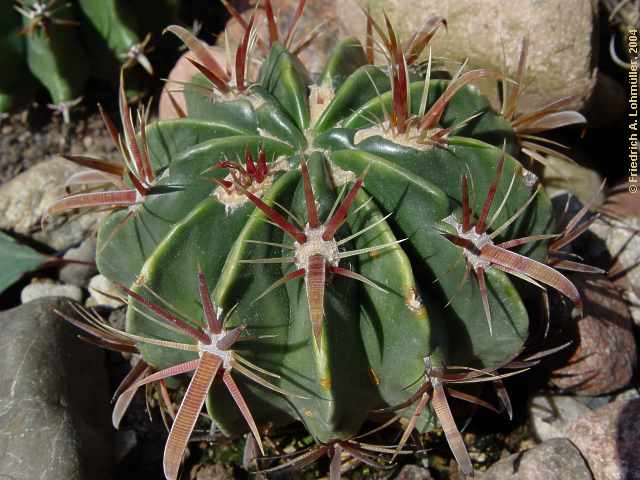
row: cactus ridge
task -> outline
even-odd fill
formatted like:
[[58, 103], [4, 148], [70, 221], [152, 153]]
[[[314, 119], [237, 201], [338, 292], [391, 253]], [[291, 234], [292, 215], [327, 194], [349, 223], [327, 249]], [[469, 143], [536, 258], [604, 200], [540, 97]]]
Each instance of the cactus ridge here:
[[[127, 305], [126, 333], [91, 331], [122, 349], [135, 349], [157, 373], [149, 375], [146, 366], [122, 396], [121, 411], [139, 386], [174, 372], [196, 371], [173, 425], [165, 456], [166, 478], [176, 478], [183, 448], [203, 403], [215, 424], [227, 435], [251, 430], [262, 452], [259, 430], [266, 425], [302, 421], [318, 445], [274, 469], [304, 466], [327, 454], [331, 459], [331, 478], [338, 478], [342, 455], [379, 467], [378, 454], [392, 459], [402, 452], [414, 427], [424, 432], [440, 423], [463, 474], [470, 475], [473, 469], [447, 400], [447, 395], [498, 411], [490, 404], [456, 385], [492, 381], [506, 411], [512, 410], [501, 379], [530, 368], [544, 355], [523, 357], [530, 322], [523, 300], [529, 285], [514, 284], [507, 274], [539, 287], [552, 286], [579, 306], [580, 298], [572, 283], [552, 267], [571, 267], [550, 260], [565, 243], [581, 233], [580, 218], [556, 235], [549, 198], [518, 159], [527, 136], [554, 107], [528, 117], [515, 115], [517, 88], [498, 113], [471, 83], [482, 78], [505, 79], [485, 69], [465, 71], [464, 65], [451, 77], [433, 65], [430, 49], [425, 69], [421, 61], [434, 34], [446, 22], [436, 16], [405, 45], [400, 42], [387, 18], [383, 29], [367, 14], [369, 36], [364, 47], [352, 37], [339, 43], [321, 75], [313, 82], [293, 52], [294, 30], [306, 2], [301, 1], [287, 33], [278, 31], [270, 2], [265, 2], [268, 38], [259, 37], [254, 15], [244, 23], [245, 33], [228, 68], [219, 64], [190, 32], [175, 26], [166, 29], [183, 40], [199, 73], [185, 87], [186, 110], [177, 107], [178, 119], [148, 123], [142, 110], [137, 129], [121, 86], [120, 108], [124, 137], [107, 121], [124, 158], [122, 166], [83, 157], [69, 158], [102, 174], [116, 189], [76, 193], [53, 206], [52, 214], [77, 207], [117, 206], [98, 231], [99, 270], [120, 286]], [[409, 421], [398, 446], [377, 448], [356, 439], [366, 420], [377, 411], [391, 424], [401, 417]], [[387, 62], [376, 66], [374, 45], [381, 49]], [[260, 54], [265, 55], [257, 72], [251, 67]], [[222, 324], [214, 312], [225, 312]]]

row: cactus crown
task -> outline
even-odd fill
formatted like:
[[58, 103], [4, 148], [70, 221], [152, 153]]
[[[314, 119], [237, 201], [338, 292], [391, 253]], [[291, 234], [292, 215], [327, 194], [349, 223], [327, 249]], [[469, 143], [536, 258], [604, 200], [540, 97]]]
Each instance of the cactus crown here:
[[[482, 400], [450, 385], [489, 381], [495, 384], [506, 410], [510, 408], [502, 383], [497, 368], [529, 368], [542, 356], [522, 357], [530, 321], [521, 296], [527, 289], [510, 281], [514, 277], [558, 290], [578, 305], [581, 301], [575, 287], [547, 262], [547, 240], [570, 240], [571, 234], [555, 235], [549, 199], [519, 161], [528, 134], [575, 121], [577, 113], [558, 118], [556, 104], [529, 116], [516, 116], [517, 88], [507, 98], [501, 114], [469, 83], [483, 77], [504, 78], [488, 70], [460, 70], [452, 77], [432, 64], [428, 43], [445, 21], [434, 17], [406, 45], [400, 42], [387, 18], [382, 28], [367, 14], [369, 35], [363, 47], [354, 37], [342, 40], [314, 83], [294, 54], [305, 42], [293, 47], [296, 26], [306, 2], [301, 1], [287, 32], [279, 32], [270, 1], [265, 2], [267, 37], [259, 36], [255, 14], [247, 21], [238, 17], [246, 31], [232, 58], [223, 67], [195, 37], [179, 26], [167, 28], [187, 45], [198, 73], [184, 89], [187, 110], [177, 106], [178, 119], [147, 123], [144, 110], [138, 114], [138, 128], [121, 89], [120, 112], [125, 134], [121, 138], [110, 120], [106, 121], [124, 160], [122, 166], [88, 157], [69, 158], [92, 169], [78, 179], [115, 185], [115, 189], [80, 191], [59, 201], [49, 213], [91, 206], [116, 207], [99, 230], [99, 271], [120, 285], [128, 306], [126, 332], [115, 331], [87, 312], [80, 324], [112, 348], [141, 353], [144, 364], [122, 390], [113, 418], [119, 420], [137, 387], [175, 374], [195, 371], [174, 422], [165, 453], [166, 478], [176, 478], [184, 447], [204, 402], [214, 423], [229, 435], [251, 430], [261, 450], [260, 427], [301, 420], [319, 445], [282, 466], [302, 466], [329, 453], [333, 475], [339, 471], [342, 452], [363, 463], [378, 464], [376, 454], [396, 456], [415, 427], [423, 432], [440, 422], [464, 475], [473, 470], [447, 401], [447, 394], [493, 408]], [[393, 421], [404, 417], [410, 422], [397, 448], [373, 447], [354, 439], [374, 411]], [[385, 61], [374, 65], [374, 50], [379, 49]], [[215, 313], [225, 312], [223, 323]]]

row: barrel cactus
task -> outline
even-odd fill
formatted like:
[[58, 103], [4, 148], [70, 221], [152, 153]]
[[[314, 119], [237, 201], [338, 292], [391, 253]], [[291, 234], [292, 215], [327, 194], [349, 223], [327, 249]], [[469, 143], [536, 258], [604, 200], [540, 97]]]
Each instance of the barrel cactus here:
[[[339, 42], [321, 74], [312, 79], [294, 54], [294, 30], [306, 2], [301, 1], [287, 33], [280, 32], [269, 0], [264, 2], [268, 35], [260, 39], [254, 17], [245, 23], [245, 35], [227, 66], [220, 65], [199, 40], [179, 26], [167, 28], [190, 48], [191, 60], [200, 72], [184, 89], [186, 110], [176, 103], [177, 119], [148, 123], [146, 112], [133, 116], [121, 86], [120, 103], [123, 137], [108, 118], [106, 122], [125, 160], [120, 165], [82, 155], [69, 158], [91, 169], [80, 171], [71, 183], [90, 183], [93, 188], [66, 196], [51, 208], [50, 214], [86, 207], [114, 207], [98, 233], [98, 270], [118, 285], [128, 306], [125, 331], [116, 331], [90, 312], [80, 311], [85, 321], [70, 319], [109, 348], [140, 352], [143, 361], [122, 386], [113, 417], [117, 424], [138, 386], [195, 370], [173, 425], [165, 452], [165, 475], [175, 479], [186, 443], [204, 403], [211, 419], [225, 434], [236, 435], [251, 429], [261, 451], [260, 429], [293, 421], [302, 421], [318, 445], [283, 466], [303, 466], [327, 453], [331, 458], [331, 479], [339, 476], [342, 454], [375, 466], [378, 454], [393, 456], [402, 451], [412, 430], [426, 431], [441, 424], [464, 475], [473, 471], [446, 395], [488, 405], [474, 395], [454, 389], [452, 385], [491, 380], [508, 408], [499, 368], [532, 366], [540, 355], [509, 363], [523, 352], [530, 327], [524, 300], [532, 286], [555, 288], [579, 306], [581, 298], [572, 283], [551, 266], [572, 268], [573, 263], [550, 259], [549, 239], [559, 248], [578, 234], [575, 224], [556, 234], [550, 202], [534, 175], [523, 164], [522, 143], [539, 158], [544, 147], [533, 133], [582, 120], [576, 112], [559, 112], [566, 99], [525, 116], [515, 114], [519, 86], [488, 70], [460, 70], [452, 77], [434, 66], [428, 42], [445, 21], [436, 17], [404, 45], [387, 22], [383, 27], [370, 18], [366, 44], [350, 37]], [[372, 446], [354, 439], [373, 412], [388, 420], [407, 419], [400, 444], [393, 448]], [[502, 112], [496, 111], [471, 83], [480, 78], [495, 78], [506, 85]], [[384, 63], [374, 64], [374, 49], [383, 51]], [[110, 182], [114, 188], [94, 188]]]

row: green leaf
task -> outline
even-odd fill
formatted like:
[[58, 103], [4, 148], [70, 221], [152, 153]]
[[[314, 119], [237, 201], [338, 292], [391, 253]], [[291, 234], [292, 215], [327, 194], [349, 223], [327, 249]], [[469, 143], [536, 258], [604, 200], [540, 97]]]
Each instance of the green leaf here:
[[26, 273], [40, 268], [43, 264], [49, 260], [48, 256], [41, 254], [29, 247], [21, 244], [11, 237], [0, 231], [0, 293], [1, 293], [22, 277]]

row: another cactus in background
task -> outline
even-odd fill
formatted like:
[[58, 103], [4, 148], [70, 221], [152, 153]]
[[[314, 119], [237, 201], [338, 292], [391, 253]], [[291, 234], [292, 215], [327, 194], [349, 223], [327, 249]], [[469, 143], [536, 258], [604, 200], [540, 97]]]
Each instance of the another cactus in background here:
[[33, 77], [47, 89], [51, 98], [52, 108], [59, 110], [68, 121], [68, 111], [83, 94], [87, 80], [92, 76], [116, 85], [119, 71], [122, 66], [126, 68], [138, 63], [149, 73], [153, 73], [152, 66], [144, 53], [151, 37], [142, 38], [139, 34], [137, 15], [130, 3], [122, 0], [76, 0], [71, 2], [55, 0], [21, 0], [14, 2], [7, 0], [1, 5], [2, 22], [0, 29], [2, 51], [9, 55], [8, 79], [0, 80], [0, 94], [13, 100], [0, 103], [0, 111], [6, 111], [27, 99], [36, 90]]
[[[343, 39], [314, 83], [291, 52], [295, 27], [306, 3], [302, 0], [286, 35], [278, 32], [270, 1], [265, 2], [269, 41], [255, 81], [251, 81], [257, 30], [253, 18], [247, 22], [244, 38], [226, 67], [219, 64], [196, 38], [180, 26], [167, 28], [188, 45], [200, 74], [185, 89], [187, 112], [179, 111], [179, 119], [148, 124], [142, 111], [137, 131], [122, 86], [120, 106], [125, 138], [120, 139], [111, 121], [106, 120], [125, 161], [122, 166], [84, 156], [69, 158], [93, 169], [79, 173], [76, 182], [114, 183], [115, 190], [81, 191], [59, 201], [49, 213], [84, 207], [117, 207], [99, 231], [98, 264], [101, 272], [119, 285], [128, 301], [126, 332], [115, 331], [90, 314], [83, 313], [89, 325], [73, 321], [111, 348], [140, 352], [145, 362], [127, 381], [113, 416], [118, 421], [138, 386], [178, 373], [197, 370], [176, 417], [165, 452], [166, 478], [176, 478], [184, 447], [205, 399], [210, 418], [227, 434], [242, 433], [249, 425], [259, 442], [259, 426], [301, 420], [319, 445], [284, 466], [303, 466], [325, 454], [332, 456], [331, 479], [339, 476], [342, 453], [375, 466], [377, 453], [398, 454], [413, 429], [428, 430], [440, 421], [464, 475], [473, 470], [447, 402], [446, 393], [487, 407], [487, 403], [446, 384], [494, 381], [505, 406], [510, 405], [497, 371], [523, 352], [530, 321], [521, 296], [525, 287], [516, 288], [509, 276], [557, 289], [579, 305], [579, 293], [565, 277], [542, 262], [547, 258], [546, 240], [555, 236], [549, 199], [518, 160], [521, 144], [509, 120], [494, 111], [470, 83], [480, 78], [501, 76], [487, 70], [460, 71], [450, 80], [434, 79], [431, 61], [421, 62], [430, 40], [444, 20], [435, 18], [403, 46], [388, 22], [384, 29], [369, 19], [370, 35], [364, 47], [354, 38]], [[398, 448], [376, 448], [353, 439], [373, 411], [391, 411], [411, 421]], [[374, 29], [387, 62], [374, 66]], [[214, 378], [223, 361], [229, 394]], [[231, 387], [226, 373], [234, 368], [245, 376]], [[516, 365], [530, 367], [539, 357], [529, 357]], [[465, 366], [452, 374], [449, 365]], [[158, 370], [151, 378], [146, 364]], [[232, 344], [236, 361], [227, 353]], [[478, 281], [467, 278], [472, 269]]]

